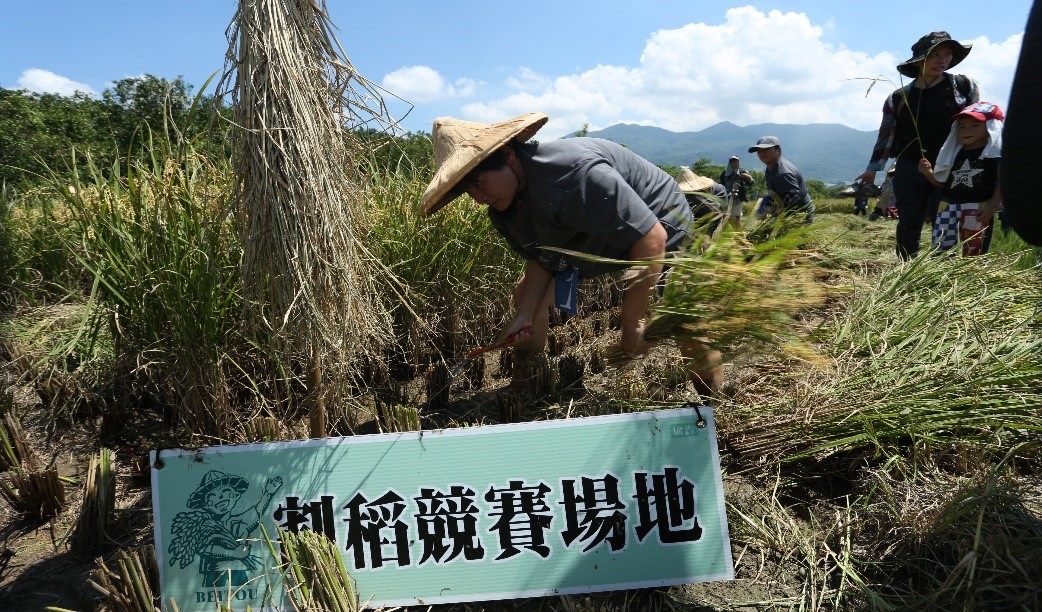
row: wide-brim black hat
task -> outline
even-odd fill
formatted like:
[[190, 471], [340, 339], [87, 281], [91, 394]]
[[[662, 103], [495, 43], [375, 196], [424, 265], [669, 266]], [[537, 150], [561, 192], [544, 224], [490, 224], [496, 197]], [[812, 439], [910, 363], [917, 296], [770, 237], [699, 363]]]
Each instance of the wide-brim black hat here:
[[953, 56], [949, 68], [953, 67], [960, 63], [970, 52], [972, 45], [965, 45], [951, 38], [950, 34], [945, 31], [937, 31], [923, 36], [911, 47], [912, 57], [898, 65], [897, 69], [902, 75], [912, 78], [920, 76], [921, 64], [931, 52], [939, 45], [946, 44], [951, 47]]

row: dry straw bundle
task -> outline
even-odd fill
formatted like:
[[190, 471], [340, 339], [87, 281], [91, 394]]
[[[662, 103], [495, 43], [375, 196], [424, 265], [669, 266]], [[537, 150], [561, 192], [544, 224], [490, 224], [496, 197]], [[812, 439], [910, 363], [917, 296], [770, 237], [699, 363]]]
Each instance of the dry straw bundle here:
[[352, 129], [373, 121], [386, 122], [386, 110], [375, 88], [356, 72], [333, 34], [325, 3], [312, 0], [241, 0], [229, 31], [228, 71], [237, 135], [233, 157], [239, 190], [237, 217], [244, 248], [243, 277], [254, 321], [273, 330], [280, 347], [296, 361], [308, 364], [314, 400], [321, 382], [348, 378], [353, 360], [362, 353], [375, 353], [386, 336], [387, 316], [374, 287], [378, 263], [363, 241], [367, 221], [356, 171], [364, 150]]

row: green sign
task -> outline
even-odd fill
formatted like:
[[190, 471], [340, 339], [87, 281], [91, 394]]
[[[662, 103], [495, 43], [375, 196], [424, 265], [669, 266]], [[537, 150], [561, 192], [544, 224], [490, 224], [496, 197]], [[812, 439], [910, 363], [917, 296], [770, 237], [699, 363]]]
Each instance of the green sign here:
[[488, 600], [638, 588], [734, 578], [713, 418], [710, 408], [671, 410], [493, 426], [152, 452], [152, 486], [156, 544], [165, 610], [212, 611], [220, 601], [236, 609], [267, 607], [288, 608], [276, 564], [263, 540], [263, 531], [311, 529], [325, 534], [340, 549], [365, 606], [393, 606]]

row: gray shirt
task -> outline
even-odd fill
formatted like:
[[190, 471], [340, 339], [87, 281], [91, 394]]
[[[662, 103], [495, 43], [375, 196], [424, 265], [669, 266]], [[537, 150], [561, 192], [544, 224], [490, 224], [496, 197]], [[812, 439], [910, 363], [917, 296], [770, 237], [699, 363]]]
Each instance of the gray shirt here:
[[799, 170], [793, 164], [783, 157], [779, 157], [777, 164], [773, 168], [768, 166], [765, 171], [765, 186], [780, 197], [782, 206], [788, 209], [802, 209], [811, 203], [811, 198]]
[[690, 209], [676, 182], [661, 169], [622, 146], [610, 141], [591, 138], [571, 138], [541, 143], [528, 143], [519, 147], [518, 158], [524, 170], [525, 190], [505, 213], [489, 208], [489, 215], [493, 225], [515, 251], [527, 259], [537, 261], [551, 274], [577, 266], [583, 277], [594, 276], [618, 268], [610, 265], [588, 262], [539, 248], [543, 246], [558, 247], [604, 257], [626, 259], [632, 245], [649, 232], [655, 223], [662, 222], [667, 232], [667, 250], [680, 249], [693, 221]]

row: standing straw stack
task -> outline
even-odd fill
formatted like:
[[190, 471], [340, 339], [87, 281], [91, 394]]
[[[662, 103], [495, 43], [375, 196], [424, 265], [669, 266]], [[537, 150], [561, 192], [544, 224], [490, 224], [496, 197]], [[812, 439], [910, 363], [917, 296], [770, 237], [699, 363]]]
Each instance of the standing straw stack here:
[[[314, 401], [321, 407], [324, 382], [350, 379], [357, 356], [378, 351], [390, 325], [373, 283], [379, 264], [362, 240], [367, 223], [356, 171], [364, 150], [351, 129], [372, 121], [386, 122], [386, 109], [372, 85], [356, 73], [333, 34], [325, 3], [314, 0], [241, 0], [229, 31], [228, 70], [237, 136], [234, 146], [234, 163], [238, 184], [238, 223], [243, 245], [243, 276], [253, 321], [272, 330], [280, 351], [308, 370], [307, 381]], [[313, 408], [312, 435], [324, 435], [324, 423], [316, 423]]]

